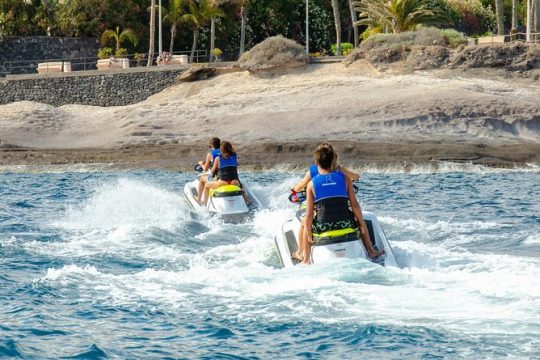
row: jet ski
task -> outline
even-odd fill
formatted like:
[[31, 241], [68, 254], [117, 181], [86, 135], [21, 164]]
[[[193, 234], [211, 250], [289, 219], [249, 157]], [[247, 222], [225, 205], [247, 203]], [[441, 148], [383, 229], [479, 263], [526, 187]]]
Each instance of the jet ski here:
[[[198, 212], [206, 208], [208, 212], [230, 220], [240, 219], [251, 213], [256, 209], [261, 207], [260, 202], [252, 191], [250, 191], [245, 181], [241, 182], [242, 187], [235, 185], [225, 185], [215, 189], [210, 189], [207, 205], [201, 205], [196, 200], [199, 180], [197, 179], [185, 184], [183, 193], [192, 209]], [[250, 203], [246, 203], [244, 196], [244, 192], [246, 193]]]
[[[374, 259], [370, 259], [364, 246], [361, 237], [356, 229], [347, 229], [328, 231], [314, 238], [311, 253], [311, 264], [318, 264], [333, 261], [337, 258], [359, 258], [366, 259], [383, 266], [397, 266], [391, 247], [375, 214], [368, 212], [362, 212], [370, 237], [374, 249], [379, 251], [384, 250], [384, 254]], [[281, 233], [274, 240], [279, 260], [282, 266], [287, 267], [292, 267], [298, 264], [298, 260], [292, 257], [292, 254], [298, 250], [298, 240], [297, 238], [300, 226], [300, 220], [305, 212], [305, 204], [302, 202], [294, 217], [285, 222], [281, 228]], [[291, 194], [290, 200], [302, 201], [306, 197], [298, 194]]]

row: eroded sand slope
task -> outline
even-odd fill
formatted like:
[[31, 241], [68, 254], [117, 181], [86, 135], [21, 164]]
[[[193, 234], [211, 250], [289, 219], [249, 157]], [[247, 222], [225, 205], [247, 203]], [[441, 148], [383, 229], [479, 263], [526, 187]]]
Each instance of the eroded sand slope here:
[[484, 142], [491, 143], [540, 142], [540, 85], [533, 81], [479, 76], [457, 72], [430, 72], [401, 75], [380, 74], [366, 64], [356, 63], [347, 68], [340, 64], [312, 65], [305, 69], [290, 70], [285, 73], [254, 75], [244, 72], [229, 73], [206, 81], [178, 84], [138, 104], [120, 107], [104, 108], [76, 105], [69, 105], [56, 108], [43, 104], [23, 102], [0, 106], [0, 140], [3, 144], [41, 148], [67, 148], [114, 147], [127, 144], [198, 143], [216, 135], [242, 145], [281, 141], [288, 142], [318, 139], [372, 141], [430, 142], [434, 140], [449, 142]]

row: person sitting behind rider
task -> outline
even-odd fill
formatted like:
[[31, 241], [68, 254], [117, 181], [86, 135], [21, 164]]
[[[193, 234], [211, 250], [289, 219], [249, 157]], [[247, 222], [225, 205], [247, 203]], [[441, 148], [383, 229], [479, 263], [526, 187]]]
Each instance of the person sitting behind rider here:
[[212, 167], [215, 158], [219, 156], [220, 152], [220, 146], [221, 142], [219, 138], [215, 137], [213, 137], [210, 141], [209, 146], [210, 150], [208, 152], [204, 161], [199, 161], [198, 164], [202, 167], [203, 171], [206, 171]]
[[[330, 143], [324, 143], [318, 146], [321, 147], [325, 147], [331, 149], [334, 153], [334, 158], [332, 162], [332, 171], [336, 171], [338, 170], [342, 172], [354, 182], [360, 178], [359, 174], [339, 165], [338, 162], [338, 156]], [[305, 244], [307, 240], [305, 236], [305, 215], [300, 220], [300, 226], [297, 239], [298, 239], [298, 250], [292, 255], [296, 260], [302, 261], [304, 257], [304, 252]], [[297, 184], [290, 189], [294, 193], [303, 191], [314, 177], [318, 175], [318, 167], [316, 164], [312, 164], [308, 169], [303, 179]]]
[[[204, 204], [206, 204], [208, 200], [208, 196], [210, 188], [217, 188], [226, 185], [232, 185], [241, 186], [239, 179], [237, 168], [238, 166], [238, 159], [237, 155], [234, 151], [231, 143], [227, 141], [222, 141], [220, 148], [220, 154], [214, 161], [212, 169], [212, 173], [217, 173], [218, 179], [214, 181], [207, 181], [204, 190]], [[244, 194], [244, 198], [248, 204], [249, 202], [244, 192]]]
[[212, 167], [215, 159], [217, 157], [220, 155], [220, 148], [221, 142], [219, 138], [213, 137], [210, 141], [209, 146], [210, 150], [208, 152], [204, 161], [199, 161], [198, 164], [202, 167], [203, 174], [199, 175], [199, 181], [196, 201], [200, 202], [202, 193], [206, 182], [215, 176], [214, 172], [209, 174], [205, 172]]
[[[327, 147], [319, 146], [315, 152], [315, 161], [318, 166], [319, 174], [308, 184], [306, 192], [307, 197], [306, 204], [306, 230], [308, 241], [305, 249], [304, 264], [309, 264], [311, 256], [311, 246], [313, 242], [313, 234], [320, 234], [327, 231], [338, 230], [350, 228], [359, 230], [369, 257], [374, 258], [384, 253], [375, 250], [372, 245], [368, 230], [363, 218], [361, 209], [354, 192], [351, 179], [339, 170], [333, 172], [332, 165], [335, 155], [333, 149]], [[350, 205], [352, 212], [348, 209]]]

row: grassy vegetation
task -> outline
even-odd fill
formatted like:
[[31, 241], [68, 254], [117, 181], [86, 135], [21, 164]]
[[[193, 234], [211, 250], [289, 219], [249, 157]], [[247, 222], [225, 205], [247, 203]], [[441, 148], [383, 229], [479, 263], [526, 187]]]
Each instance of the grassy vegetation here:
[[361, 47], [365, 49], [376, 47], [391, 48], [413, 46], [441, 46], [456, 47], [467, 42], [467, 38], [464, 34], [452, 29], [441, 29], [430, 27], [425, 27], [415, 31], [410, 31], [393, 34], [385, 34], [381, 33], [373, 35], [361, 43]]

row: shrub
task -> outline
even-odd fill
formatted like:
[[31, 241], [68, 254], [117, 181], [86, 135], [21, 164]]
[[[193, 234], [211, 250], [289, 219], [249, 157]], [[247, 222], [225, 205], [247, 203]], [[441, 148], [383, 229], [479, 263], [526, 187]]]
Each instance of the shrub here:
[[367, 40], [370, 36], [381, 33], [382, 32], [382, 28], [380, 27], [368, 27], [361, 35], [361, 37], [363, 41]]
[[307, 64], [307, 57], [305, 53], [304, 47], [292, 40], [287, 39], [280, 35], [276, 36], [270, 37], [255, 46], [249, 51], [243, 54], [238, 63], [241, 68], [249, 71], [253, 71], [269, 69], [279, 67], [287, 67], [303, 65]]
[[137, 67], [138, 66], [144, 65], [143, 64], [146, 59], [146, 54], [140, 53], [135, 53], [134, 58], [134, 59], [137, 63]]
[[211, 51], [211, 55], [215, 56], [216, 57], [220, 57], [223, 53], [223, 51], [219, 48], [215, 47], [217, 48], [215, 48]]
[[99, 49], [97, 54], [99, 59], [105, 59], [110, 58], [113, 54], [113, 49], [109, 47], [104, 47]]
[[123, 48], [118, 48], [115, 53], [115, 57], [120, 58], [126, 58], [128, 55], [127, 49]]
[[448, 0], [448, 3], [453, 10], [453, 12], [460, 15], [454, 19], [455, 24], [455, 28], [459, 31], [469, 35], [478, 35], [496, 29], [496, 16], [490, 6], [484, 6], [480, 0]]
[[451, 29], [445, 29], [443, 30], [431, 27], [425, 27], [413, 32], [405, 32], [393, 34], [376, 34], [371, 36], [361, 44], [361, 48], [368, 49], [376, 47], [388, 48], [409, 47], [414, 45], [421, 46], [445, 46], [456, 47], [459, 45], [467, 42], [467, 38], [463, 34]]
[[441, 31], [442, 35], [447, 39], [447, 42], [450, 47], [455, 48], [462, 44], [467, 44], [468, 40], [466, 36], [464, 34], [453, 29], [444, 29], [442, 30]]
[[[341, 44], [341, 52], [343, 56], [346, 56], [352, 52], [354, 48], [354, 46], [352, 43], [344, 42], [342, 43]], [[334, 56], [336, 55], [337, 48], [337, 44], [332, 44], [331, 47], [331, 51]]]
[[223, 51], [219, 48], [215, 47], [210, 53], [215, 59], [215, 61], [219, 61], [221, 60], [221, 56], [223, 53]]
[[447, 39], [446, 39], [441, 30], [433, 27], [424, 27], [426, 28], [421, 28], [417, 31], [411, 33], [413, 45], [426, 46], [444, 46], [448, 45]]

